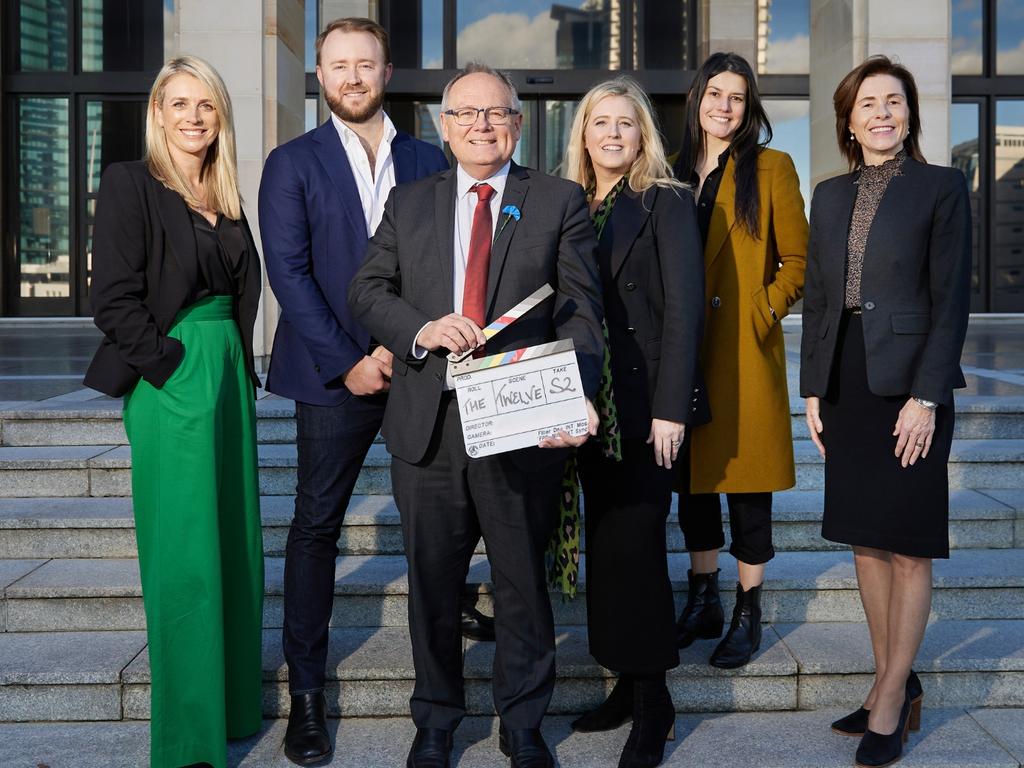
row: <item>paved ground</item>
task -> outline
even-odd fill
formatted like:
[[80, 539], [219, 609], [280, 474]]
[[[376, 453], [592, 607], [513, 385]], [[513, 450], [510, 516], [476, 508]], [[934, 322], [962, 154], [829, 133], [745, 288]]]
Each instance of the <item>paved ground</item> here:
[[[83, 390], [81, 380], [100, 338], [99, 332], [86, 320], [30, 321], [0, 319], [0, 409], [14, 402], [54, 400], [58, 403], [103, 398], [98, 393]], [[983, 395], [987, 396], [1024, 395], [1024, 315], [1009, 319], [978, 316], [972, 318], [962, 359], [968, 385], [967, 389], [958, 391], [958, 395]], [[788, 318], [784, 323], [788, 358], [791, 396], [797, 400], [796, 374], [798, 370], [800, 334], [798, 318]]]

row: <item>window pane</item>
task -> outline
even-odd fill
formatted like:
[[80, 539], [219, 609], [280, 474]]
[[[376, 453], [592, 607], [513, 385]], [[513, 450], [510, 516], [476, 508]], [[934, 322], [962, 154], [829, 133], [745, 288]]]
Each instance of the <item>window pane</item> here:
[[444, 149], [444, 143], [441, 137], [441, 126], [440, 103], [434, 103], [403, 99], [391, 99], [388, 104], [387, 111], [388, 115], [397, 128], [410, 134], [419, 139]]
[[457, 60], [459, 67], [472, 60], [485, 61], [495, 67], [518, 69], [570, 69], [619, 68], [620, 24], [619, 14], [604, 8], [585, 9], [536, 0], [482, 3], [475, 0], [457, 0]]
[[68, 33], [69, 17], [67, 0], [21, 0], [19, 15], [19, 43], [20, 47], [19, 66], [20, 71], [64, 71], [68, 69]]
[[573, 118], [578, 101], [546, 101], [545, 106], [545, 126], [544, 171], [556, 175], [562, 175], [562, 164], [570, 135]]
[[997, 4], [997, 74], [1024, 74], [1024, 0], [999, 0]]
[[123, 101], [96, 101], [86, 102], [86, 130], [83, 173], [85, 197], [83, 201], [85, 229], [85, 270], [86, 292], [91, 284], [92, 258], [92, 235], [96, 201], [103, 170], [113, 162], [140, 160], [144, 155], [145, 100]]
[[304, 72], [315, 72], [316, 60], [315, 41], [319, 34], [318, 15], [319, 0], [305, 0], [304, 67]]
[[767, 99], [762, 102], [768, 114], [773, 131], [772, 148], [788, 153], [793, 160], [800, 180], [800, 189], [805, 205], [805, 213], [809, 216], [811, 194], [810, 193], [810, 134], [809, 101], [805, 99], [797, 100]]
[[69, 227], [69, 157], [68, 118], [69, 102], [67, 98], [22, 97], [16, 101], [18, 186], [15, 193], [18, 209], [15, 225], [17, 229], [16, 241], [21, 297], [68, 297], [70, 292]]
[[643, 59], [645, 67], [651, 69], [683, 69], [692, 67], [692, 59], [695, 53], [689, 50], [691, 25], [695, 22], [689, 18], [688, 11], [691, 5], [685, 0], [660, 0], [656, 2], [640, 3], [641, 18], [640, 25], [643, 43]]
[[996, 222], [992, 252], [993, 290], [991, 311], [1024, 311], [1024, 101], [1003, 100], [997, 103], [995, 136]]
[[983, 29], [983, 15], [982, 0], [953, 0], [952, 12], [951, 70], [954, 75], [983, 75], [982, 37]]
[[392, 59], [396, 68], [411, 69], [440, 69], [443, 65], [443, 0], [421, 0], [421, 2], [402, 4], [402, 11], [392, 14], [388, 22]]
[[980, 260], [980, 227], [983, 220], [980, 191], [982, 189], [979, 135], [979, 105], [975, 103], [953, 103], [951, 111], [951, 166], [959, 169], [964, 173], [969, 191], [972, 216], [972, 269], [971, 276], [972, 294], [980, 296], [983, 288]]
[[107, 71], [139, 71], [145, 69], [144, 61], [145, 35], [143, 14], [146, 3], [135, 0], [81, 0], [82, 70], [90, 72]]
[[809, 37], [810, 15], [809, 0], [771, 0], [771, 3], [759, 2], [757, 39], [758, 45], [758, 74], [809, 74]]
[[319, 98], [306, 98], [304, 103], [305, 105], [305, 113], [304, 117], [305, 131], [309, 131], [317, 127], [319, 123], [318, 108], [319, 102]]

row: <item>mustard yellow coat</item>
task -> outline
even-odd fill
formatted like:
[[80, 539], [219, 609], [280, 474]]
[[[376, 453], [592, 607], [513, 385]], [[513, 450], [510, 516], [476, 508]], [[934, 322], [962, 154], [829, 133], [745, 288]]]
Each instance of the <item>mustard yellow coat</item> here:
[[701, 359], [712, 416], [711, 422], [693, 429], [691, 456], [691, 491], [695, 493], [776, 491], [794, 486], [795, 476], [784, 342], [780, 321], [802, 294], [808, 237], [808, 227], [797, 174], [789, 154], [767, 149], [759, 154], [758, 165], [761, 239], [752, 239], [734, 215], [735, 195], [734, 164], [731, 158], [725, 167], [705, 243], [706, 319]]

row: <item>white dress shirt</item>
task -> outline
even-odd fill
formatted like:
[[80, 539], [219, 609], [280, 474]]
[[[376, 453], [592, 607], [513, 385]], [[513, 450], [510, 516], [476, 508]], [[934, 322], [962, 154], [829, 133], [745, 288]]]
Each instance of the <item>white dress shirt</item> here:
[[367, 236], [372, 237], [382, 218], [386, 200], [391, 190], [396, 185], [394, 165], [390, 144], [397, 134], [397, 130], [387, 114], [382, 112], [383, 122], [383, 131], [381, 140], [375, 152], [375, 168], [371, 171], [369, 160], [358, 135], [333, 113], [331, 117], [349, 161], [356, 182], [367, 227]]
[[[492, 221], [492, 242], [499, 223], [499, 215], [505, 186], [511, 163], [507, 163], [489, 178], [482, 180], [474, 179], [459, 165], [457, 166], [455, 218], [454, 226], [453, 281], [453, 312], [462, 314], [464, 287], [473, 220], [477, 203], [477, 193], [471, 189], [474, 185], [486, 183], [495, 190], [489, 202]], [[418, 359], [426, 358], [427, 350], [414, 342], [413, 355]], [[445, 388], [451, 388], [450, 373]], [[416, 337], [423, 331], [428, 323], [421, 328]]]

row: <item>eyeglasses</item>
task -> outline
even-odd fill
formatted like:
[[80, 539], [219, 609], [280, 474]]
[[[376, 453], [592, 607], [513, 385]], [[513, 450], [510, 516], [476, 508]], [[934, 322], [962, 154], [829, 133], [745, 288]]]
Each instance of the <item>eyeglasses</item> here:
[[508, 107], [495, 107], [481, 108], [466, 107], [462, 108], [445, 110], [443, 114], [453, 117], [455, 124], [466, 127], [471, 126], [475, 124], [480, 113], [484, 113], [488, 123], [492, 125], [503, 125], [507, 123], [512, 115], [519, 114], [519, 111]]

